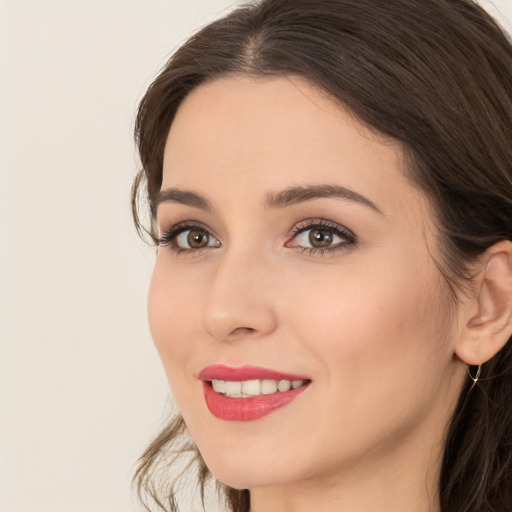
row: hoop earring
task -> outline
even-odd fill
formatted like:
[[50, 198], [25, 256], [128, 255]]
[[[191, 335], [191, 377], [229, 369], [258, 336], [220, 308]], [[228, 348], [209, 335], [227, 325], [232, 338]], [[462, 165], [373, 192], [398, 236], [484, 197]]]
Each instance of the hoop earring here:
[[481, 365], [478, 365], [477, 371], [476, 372], [475, 377], [472, 376], [470, 371], [470, 367], [468, 365], [467, 370], [469, 376], [473, 382], [473, 383], [469, 391], [471, 391], [476, 385], [479, 379], [481, 372]]

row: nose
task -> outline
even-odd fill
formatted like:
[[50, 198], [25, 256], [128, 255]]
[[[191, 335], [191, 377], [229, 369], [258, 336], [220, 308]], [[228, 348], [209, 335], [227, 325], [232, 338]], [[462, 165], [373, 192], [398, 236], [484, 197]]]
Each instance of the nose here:
[[250, 338], [260, 338], [273, 332], [277, 326], [277, 319], [276, 312], [272, 304], [272, 298], [273, 294], [271, 277], [268, 271], [269, 267], [256, 255], [241, 251], [227, 253], [221, 257], [212, 273], [212, 278], [204, 306], [202, 322], [202, 328], [209, 336], [218, 341], [227, 342]]

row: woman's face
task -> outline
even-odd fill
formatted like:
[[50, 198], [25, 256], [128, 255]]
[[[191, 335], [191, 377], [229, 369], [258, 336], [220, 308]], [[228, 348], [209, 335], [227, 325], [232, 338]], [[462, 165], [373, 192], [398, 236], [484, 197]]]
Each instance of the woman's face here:
[[454, 357], [447, 289], [433, 259], [438, 253], [432, 218], [425, 198], [404, 176], [404, 156], [399, 146], [371, 132], [319, 90], [299, 78], [254, 79], [240, 76], [215, 81], [195, 89], [181, 106], [169, 132], [165, 153], [162, 190], [158, 200], [157, 221], [162, 239], [149, 292], [149, 324], [179, 409], [210, 470], [223, 482], [238, 489], [320, 481], [360, 471], [375, 471], [385, 464], [391, 478], [398, 478], [392, 467], [414, 469], [418, 463], [437, 456], [461, 384], [462, 366]]

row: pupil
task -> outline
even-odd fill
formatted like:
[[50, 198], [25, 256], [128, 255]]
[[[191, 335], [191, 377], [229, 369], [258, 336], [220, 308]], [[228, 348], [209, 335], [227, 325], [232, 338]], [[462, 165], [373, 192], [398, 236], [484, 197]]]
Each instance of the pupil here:
[[201, 248], [207, 246], [208, 242], [208, 235], [201, 231], [195, 230], [191, 230], [187, 238], [188, 243], [190, 247], [195, 248]]
[[332, 244], [332, 234], [324, 230], [315, 229], [311, 231], [309, 236], [310, 242], [314, 247], [326, 247]]

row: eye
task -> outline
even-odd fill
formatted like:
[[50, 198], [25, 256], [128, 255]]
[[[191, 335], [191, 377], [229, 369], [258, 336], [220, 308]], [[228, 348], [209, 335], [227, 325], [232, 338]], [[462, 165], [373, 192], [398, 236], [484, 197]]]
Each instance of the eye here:
[[158, 243], [159, 246], [168, 246], [177, 253], [186, 252], [192, 252], [211, 247], [219, 247], [220, 243], [206, 228], [196, 224], [182, 223], [173, 226], [160, 237]]
[[324, 248], [333, 245], [337, 244], [342, 241], [341, 237], [330, 231], [325, 228], [316, 228], [312, 229], [309, 229], [303, 232], [296, 236], [296, 240], [299, 246], [308, 246], [316, 248]]
[[293, 230], [294, 235], [291, 241], [286, 244], [287, 247], [298, 248], [314, 253], [318, 252], [322, 253], [331, 252], [351, 246], [356, 243], [356, 237], [351, 231], [335, 223], [321, 219], [307, 221], [296, 226]]
[[204, 230], [195, 228], [183, 231], [174, 239], [176, 246], [183, 249], [199, 249], [205, 247], [215, 245], [211, 243], [215, 240]]

